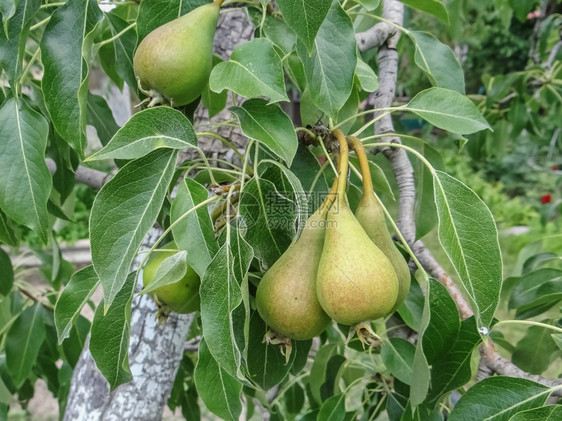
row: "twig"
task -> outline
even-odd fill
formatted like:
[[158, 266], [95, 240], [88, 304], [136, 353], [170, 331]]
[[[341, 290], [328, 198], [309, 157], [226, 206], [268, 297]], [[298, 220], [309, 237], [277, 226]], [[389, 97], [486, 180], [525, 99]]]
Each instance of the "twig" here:
[[[404, 149], [386, 148], [382, 151], [392, 164], [399, 188], [399, 207], [398, 226], [403, 236], [411, 246], [414, 242], [416, 237], [415, 232], [414, 209], [415, 205], [415, 185], [413, 168]], [[393, 28], [388, 34], [389, 38], [383, 43], [378, 52], [379, 70], [379, 87], [375, 94], [375, 110], [390, 107], [394, 99], [397, 78], [398, 62], [398, 54], [396, 47], [401, 34], [402, 33], [389, 24], [385, 24]], [[404, 7], [402, 3], [396, 0], [386, 0], [383, 6], [383, 18], [402, 27], [404, 11]], [[386, 114], [375, 122], [375, 134], [394, 133], [394, 128], [391, 115]], [[381, 142], [400, 143], [400, 138], [391, 136], [379, 138]]]

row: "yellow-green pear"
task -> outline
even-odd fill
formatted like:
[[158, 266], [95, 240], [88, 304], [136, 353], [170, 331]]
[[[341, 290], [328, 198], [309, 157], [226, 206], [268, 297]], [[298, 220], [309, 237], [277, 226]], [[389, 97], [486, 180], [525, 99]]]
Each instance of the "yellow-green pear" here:
[[409, 291], [411, 281], [409, 268], [406, 261], [400, 252], [396, 247], [388, 230], [383, 210], [379, 202], [374, 194], [370, 170], [368, 160], [363, 146], [360, 140], [352, 137], [347, 138], [355, 151], [360, 162], [363, 178], [363, 196], [356, 209], [355, 214], [356, 218], [372, 241], [378, 246], [391, 262], [393, 266], [397, 276], [399, 286], [398, 297], [395, 305], [393, 311], [403, 302]]
[[372, 242], [351, 211], [345, 197], [346, 178], [348, 167], [348, 154], [347, 143], [340, 130], [333, 131], [340, 143], [341, 163], [339, 173], [339, 182], [336, 201], [328, 211], [324, 244], [319, 266], [316, 285], [318, 298], [323, 309], [332, 318], [339, 323], [349, 325], [382, 317], [392, 310], [398, 295], [398, 280], [392, 264], [382, 251]]
[[152, 104], [160, 102], [160, 98], [165, 98], [174, 106], [179, 106], [187, 104], [198, 98], [201, 94], [208, 81], [212, 66], [213, 41], [218, 20], [220, 6], [223, 0], [216, 0], [212, 3], [203, 5], [184, 15], [157, 28], [148, 34], [140, 43], [133, 58], [133, 66], [134, 72], [140, 83], [140, 88], [153, 98]]
[[309, 339], [320, 334], [326, 327], [330, 319], [321, 307], [316, 294], [316, 278], [325, 235], [326, 212], [333, 200], [336, 183], [324, 202], [314, 214], [309, 217], [300, 236], [268, 270], [259, 283], [256, 294], [256, 302], [258, 311], [263, 320], [276, 332], [288, 338], [299, 340]]

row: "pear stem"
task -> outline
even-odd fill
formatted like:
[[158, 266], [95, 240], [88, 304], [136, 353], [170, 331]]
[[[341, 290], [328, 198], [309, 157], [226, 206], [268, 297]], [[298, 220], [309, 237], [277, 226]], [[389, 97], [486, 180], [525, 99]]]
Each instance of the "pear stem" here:
[[329, 191], [322, 204], [320, 205], [315, 213], [319, 215], [323, 220], [326, 216], [328, 211], [334, 202], [336, 198], [336, 194], [338, 186], [338, 178], [335, 178], [333, 183]]
[[214, 0], [213, 3], [215, 4], [220, 8], [222, 5], [224, 1], [225, 0]]
[[348, 136], [347, 139], [351, 147], [355, 152], [358, 158], [362, 175], [363, 190], [363, 194], [365, 198], [372, 196], [373, 188], [372, 178], [370, 173], [369, 162], [366, 153], [365, 149], [360, 139], [354, 136]]
[[347, 141], [342, 131], [337, 129], [331, 133], [335, 136], [339, 143], [340, 151], [340, 163], [338, 171], [338, 187], [337, 191], [338, 197], [338, 203], [342, 204], [345, 203], [346, 192], [347, 176], [349, 165], [349, 151]]

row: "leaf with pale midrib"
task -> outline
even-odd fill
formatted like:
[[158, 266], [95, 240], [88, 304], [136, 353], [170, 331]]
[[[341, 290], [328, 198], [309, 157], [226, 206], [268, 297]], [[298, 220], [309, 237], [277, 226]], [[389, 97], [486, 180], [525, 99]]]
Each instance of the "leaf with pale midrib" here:
[[70, 0], [53, 12], [43, 34], [41, 45], [41, 60], [44, 67], [44, 73], [41, 83], [45, 101], [53, 125], [62, 138], [67, 142], [81, 155], [86, 144], [86, 108], [88, 87], [89, 59], [95, 30], [104, 17], [96, 1], [84, 0]]
[[197, 146], [197, 138], [191, 122], [181, 112], [169, 107], [157, 107], [147, 109], [137, 113], [131, 117], [123, 127], [118, 130], [105, 147], [88, 157], [87, 161], [107, 159], [134, 159], [142, 157], [156, 149], [162, 148], [183, 149]]
[[552, 392], [552, 388], [524, 379], [499, 376], [484, 379], [473, 386], [461, 397], [450, 414], [449, 421], [508, 421], [512, 415], [525, 410], [542, 406]]
[[209, 410], [223, 419], [237, 421], [242, 409], [241, 400], [242, 384], [221, 368], [211, 354], [204, 339], [200, 342], [198, 360], [195, 370], [194, 378], [198, 393], [201, 399]]
[[404, 108], [417, 114], [435, 126], [454, 133], [461, 134], [469, 134], [486, 129], [490, 129], [489, 125], [472, 102], [465, 96], [455, 91], [437, 87], [433, 87], [425, 90], [417, 94]]
[[98, 287], [99, 283], [98, 277], [94, 270], [93, 266], [90, 265], [73, 274], [70, 280], [61, 293], [55, 306], [55, 324], [58, 336], [59, 344], [68, 336], [73, 324], [83, 308]]
[[304, 44], [310, 53], [313, 48], [313, 44], [319, 30], [330, 8], [332, 0], [278, 0], [277, 3], [285, 21], [290, 28], [294, 30], [299, 38]]
[[19, 389], [31, 373], [32, 368], [35, 363], [42, 343], [45, 337], [45, 327], [42, 315], [43, 309], [41, 303], [37, 303], [26, 309], [15, 321], [8, 332], [5, 341], [6, 364], [13, 381]]
[[169, 149], [158, 149], [142, 158], [129, 162], [108, 182], [102, 188], [94, 200], [90, 218], [90, 240], [93, 266], [100, 279], [104, 292], [104, 300], [106, 312], [125, 282], [129, 270], [144, 237], [156, 220], [166, 195], [174, 172], [178, 151]]
[[491, 212], [482, 200], [467, 186], [453, 177], [437, 169], [434, 173], [434, 191], [438, 214], [439, 224], [438, 234], [441, 245], [455, 268], [470, 300], [475, 315], [478, 328], [489, 328], [496, 308], [498, 304], [502, 281], [502, 259], [500, 251], [497, 228]]
[[136, 282], [137, 272], [132, 272], [128, 276], [122, 288], [115, 297], [114, 303], [104, 315], [103, 299], [96, 309], [91, 329], [90, 352], [98, 368], [108, 382], [112, 391], [119, 385], [132, 380], [129, 364], [128, 356], [130, 336], [131, 310], [131, 304]]
[[48, 124], [43, 116], [30, 108], [24, 100], [11, 98], [5, 102], [0, 110], [0, 207], [7, 216], [17, 222], [30, 228], [37, 233], [43, 242], [47, 243], [47, 233], [48, 217], [47, 204], [52, 186], [52, 177], [45, 163], [45, 152], [47, 144]]

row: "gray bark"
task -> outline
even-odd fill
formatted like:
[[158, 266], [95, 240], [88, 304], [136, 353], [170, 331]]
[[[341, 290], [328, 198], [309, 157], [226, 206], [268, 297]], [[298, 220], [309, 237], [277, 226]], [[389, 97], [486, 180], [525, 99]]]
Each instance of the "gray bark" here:
[[[161, 419], [163, 410], [166, 404], [183, 354], [185, 341], [193, 316], [172, 314], [165, 325], [159, 326], [155, 318], [156, 306], [147, 295], [135, 297], [132, 304], [131, 335], [129, 350], [129, 362], [134, 381], [120, 386], [110, 394], [108, 384], [96, 367], [87, 346], [83, 351], [74, 371], [64, 419], [69, 421], [126, 420], [138, 420], [149, 421]], [[252, 25], [245, 13], [237, 11], [228, 11], [221, 16], [215, 39], [215, 52], [226, 60], [236, 45], [251, 38], [253, 31]], [[201, 139], [200, 146], [206, 154], [223, 159], [232, 160], [232, 152], [221, 143], [212, 139]], [[244, 138], [231, 128], [221, 128], [219, 133], [243, 150]], [[144, 241], [145, 248], [153, 244], [161, 232], [153, 228]], [[206, 119], [206, 112], [201, 109], [197, 112], [196, 126]], [[225, 118], [223, 114], [216, 117], [220, 120]]]

